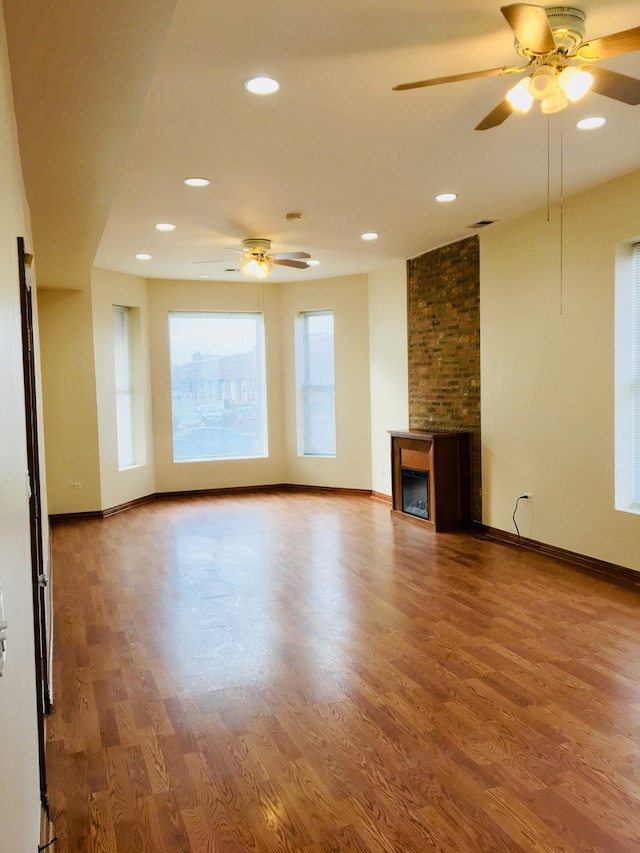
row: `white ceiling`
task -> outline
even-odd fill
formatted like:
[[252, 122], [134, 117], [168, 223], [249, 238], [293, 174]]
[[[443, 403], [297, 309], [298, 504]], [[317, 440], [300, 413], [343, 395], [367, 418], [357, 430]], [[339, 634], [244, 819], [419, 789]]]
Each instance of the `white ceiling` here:
[[[33, 217], [36, 256], [48, 285], [62, 285], [70, 259], [79, 252], [102, 267], [149, 277], [191, 279], [205, 273], [218, 280], [247, 281], [240, 272], [227, 272], [237, 258], [226, 250], [248, 237], [270, 238], [274, 252], [306, 250], [322, 264], [306, 271], [277, 268], [270, 280], [308, 280], [375, 270], [475, 232], [470, 226], [480, 220], [509, 220], [557, 199], [640, 167], [640, 109], [593, 94], [550, 119], [538, 113], [511, 116], [504, 125], [479, 133], [473, 126], [502, 99], [513, 78], [494, 77], [402, 92], [391, 91], [397, 83], [518, 63], [511, 31], [494, 0], [179, 0], [102, 0], [98, 3], [52, 3], [48, 0], [4, 0], [25, 180]], [[587, 39], [640, 25], [638, 2], [580, 2], [587, 17]], [[275, 77], [282, 86], [276, 95], [261, 98], [244, 91], [243, 81], [259, 72]], [[640, 78], [640, 52], [602, 62], [603, 66]], [[575, 129], [577, 119], [598, 114], [608, 119], [603, 129], [586, 132]], [[204, 189], [187, 188], [182, 181], [189, 176], [207, 176], [212, 184]], [[445, 189], [459, 193], [457, 202], [437, 205], [433, 196]], [[155, 222], [173, 222], [177, 228], [169, 234], [155, 231]], [[380, 240], [366, 244], [359, 238], [364, 231], [379, 231]], [[286, 221], [286, 212], [301, 212], [300, 221]], [[152, 254], [150, 261], [135, 260], [137, 251]]]

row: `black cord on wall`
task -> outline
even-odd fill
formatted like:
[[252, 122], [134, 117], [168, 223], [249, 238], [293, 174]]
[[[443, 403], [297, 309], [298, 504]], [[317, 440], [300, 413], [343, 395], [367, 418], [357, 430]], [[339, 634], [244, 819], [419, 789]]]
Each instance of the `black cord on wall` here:
[[516, 515], [518, 507], [520, 500], [525, 500], [529, 497], [526, 495], [520, 495], [516, 501], [512, 518], [517, 534], [517, 545], [520, 545], [520, 540], [521, 538], [519, 529], [516, 520]]

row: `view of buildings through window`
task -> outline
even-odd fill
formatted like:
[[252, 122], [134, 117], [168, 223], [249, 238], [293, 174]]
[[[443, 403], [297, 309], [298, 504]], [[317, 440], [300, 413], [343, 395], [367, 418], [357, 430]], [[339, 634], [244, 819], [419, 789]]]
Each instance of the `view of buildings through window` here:
[[262, 315], [253, 313], [171, 312], [169, 318], [173, 445], [173, 461], [181, 461], [264, 456], [266, 452], [266, 431], [263, 359], [263, 330]]

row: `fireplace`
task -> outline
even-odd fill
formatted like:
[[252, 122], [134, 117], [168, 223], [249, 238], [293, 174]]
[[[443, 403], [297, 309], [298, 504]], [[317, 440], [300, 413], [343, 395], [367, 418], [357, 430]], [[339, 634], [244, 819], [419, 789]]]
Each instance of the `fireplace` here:
[[429, 479], [428, 472], [424, 470], [406, 468], [402, 467], [401, 472], [402, 504], [402, 512], [427, 520], [429, 519]]
[[436, 531], [451, 530], [460, 526], [468, 526], [471, 522], [471, 433], [429, 432], [423, 430], [391, 431], [392, 514]]

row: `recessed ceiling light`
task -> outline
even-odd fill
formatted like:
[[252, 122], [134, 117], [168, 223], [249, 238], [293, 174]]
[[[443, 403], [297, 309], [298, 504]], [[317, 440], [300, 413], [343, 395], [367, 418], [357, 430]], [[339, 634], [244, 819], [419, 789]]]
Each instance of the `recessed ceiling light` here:
[[585, 118], [577, 122], [577, 128], [582, 129], [595, 129], [600, 127], [604, 125], [606, 120], [602, 117], [595, 116]]
[[306, 262], [308, 266], [316, 266], [320, 264], [320, 261], [317, 259], [308, 259]]
[[159, 223], [157, 224], [156, 224], [155, 228], [160, 231], [170, 231], [174, 230], [176, 226], [174, 224], [166, 223]]
[[135, 257], [139, 260], [147, 260], [151, 259], [151, 255], [147, 253], [137, 253]]
[[378, 233], [374, 232], [366, 232], [361, 235], [361, 239], [367, 241], [372, 241], [378, 239], [379, 235]]
[[457, 198], [457, 194], [452, 192], [439, 193], [441, 194], [436, 195], [435, 200], [439, 202], [449, 202], [453, 201]]
[[200, 177], [191, 177], [184, 180], [184, 184], [194, 187], [204, 187], [210, 185], [210, 180]]
[[265, 76], [260, 76], [248, 79], [244, 83], [244, 87], [250, 92], [254, 94], [265, 95], [275, 93], [279, 88], [279, 84], [275, 79]]
[[196, 277], [199, 279], [210, 279], [210, 275], [202, 274], [200, 274]]

